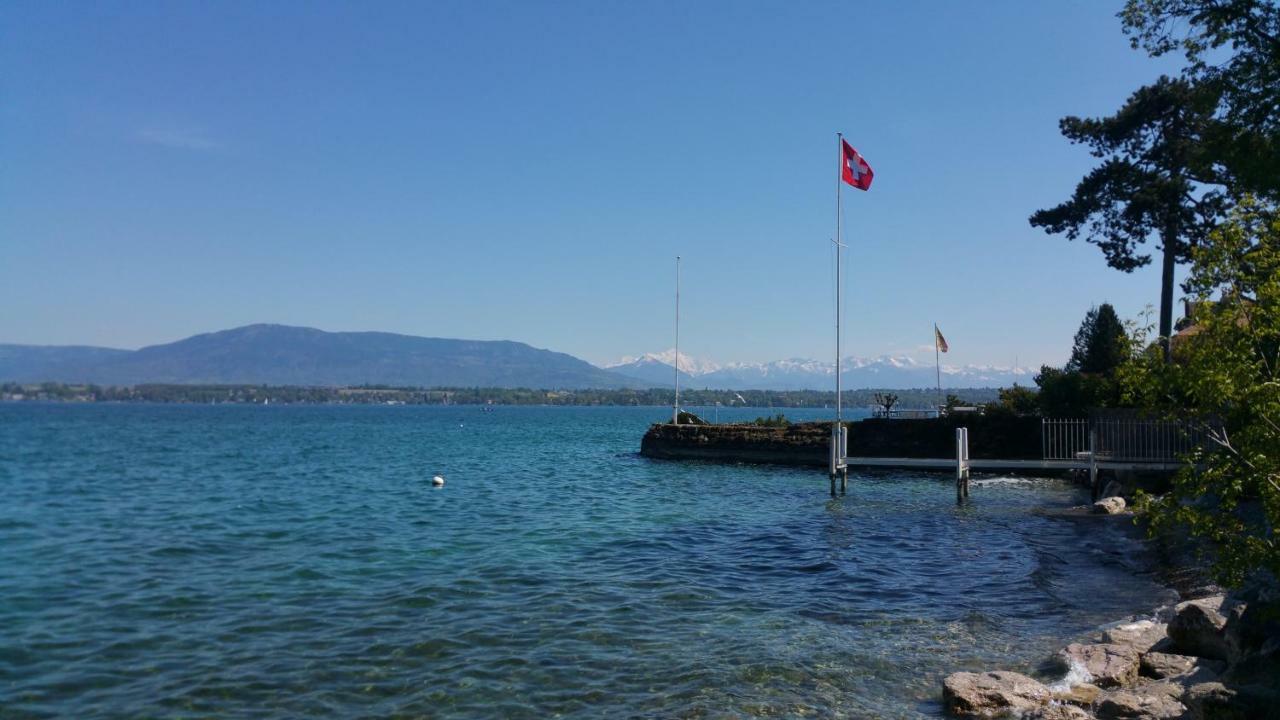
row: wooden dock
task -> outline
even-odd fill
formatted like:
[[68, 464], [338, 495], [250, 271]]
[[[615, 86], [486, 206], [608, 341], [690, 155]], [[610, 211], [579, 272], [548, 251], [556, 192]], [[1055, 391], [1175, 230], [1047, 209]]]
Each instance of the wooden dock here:
[[[1044, 420], [1042, 424], [1044, 436], [1043, 444], [1045, 457], [1038, 459], [1024, 459], [970, 458], [968, 428], [955, 428], [955, 457], [946, 458], [870, 457], [845, 456], [845, 434], [842, 429], [838, 438], [833, 437], [831, 448], [831, 494], [835, 497], [837, 472], [841, 475], [840, 492], [844, 493], [847, 487], [847, 475], [849, 467], [936, 470], [955, 469], [957, 499], [968, 498], [971, 471], [1079, 471], [1088, 474], [1092, 499], [1097, 500], [1101, 492], [1099, 473], [1105, 470], [1117, 471], [1174, 472], [1184, 465], [1173, 453], [1173, 448], [1191, 447], [1192, 439], [1179, 435], [1177, 443], [1160, 441], [1173, 428], [1185, 434], [1184, 430], [1168, 423], [1148, 422], [1132, 426], [1154, 437], [1151, 443], [1138, 443], [1155, 450], [1142, 455], [1122, 454], [1118, 457], [1110, 445], [1100, 442], [1099, 436], [1106, 428], [1104, 424], [1073, 420], [1061, 421]], [[1079, 443], [1059, 441], [1064, 438], [1079, 439]], [[1055, 455], [1050, 454], [1050, 447], [1054, 448]]]
[[[1075, 470], [1088, 471], [1092, 464], [1087, 460], [1025, 459], [969, 459], [968, 468], [980, 471], [1030, 471], [1037, 470], [1058, 472]], [[853, 468], [880, 468], [936, 470], [951, 470], [957, 466], [957, 460], [953, 458], [846, 457], [844, 461], [847, 466]], [[1099, 460], [1095, 466], [1101, 470], [1155, 471], [1162, 472], [1178, 470], [1183, 464], [1175, 462], [1156, 462]]]
[[1088, 480], [1095, 497], [1100, 493], [1099, 478], [1101, 472], [1171, 474], [1184, 467], [1190, 452], [1203, 444], [1202, 432], [1183, 423], [1130, 417], [1099, 416], [1086, 419], [1051, 419], [1012, 417], [978, 417], [922, 419], [869, 419], [837, 426], [824, 422], [786, 424], [778, 427], [747, 424], [654, 424], [641, 441], [641, 454], [653, 458], [742, 463], [761, 463], [824, 467], [829, 471], [833, 495], [847, 488], [849, 469], [897, 469], [956, 473], [958, 498], [967, 496], [970, 472], [1040, 474], [1082, 473]]

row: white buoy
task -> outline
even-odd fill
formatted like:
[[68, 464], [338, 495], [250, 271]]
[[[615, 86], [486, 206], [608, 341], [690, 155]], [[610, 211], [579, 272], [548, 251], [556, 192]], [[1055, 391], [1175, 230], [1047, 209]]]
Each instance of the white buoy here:
[[432, 482], [433, 486], [438, 487], [443, 487], [445, 484], [445, 479], [441, 476], [437, 475], [432, 478]]

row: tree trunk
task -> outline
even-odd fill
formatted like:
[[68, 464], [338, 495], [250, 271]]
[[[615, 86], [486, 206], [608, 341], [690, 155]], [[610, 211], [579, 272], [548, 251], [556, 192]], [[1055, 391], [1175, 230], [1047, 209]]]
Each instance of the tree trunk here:
[[1162, 238], [1163, 248], [1162, 279], [1159, 324], [1159, 331], [1160, 341], [1166, 363], [1171, 361], [1171, 347], [1174, 280], [1174, 273], [1176, 265], [1177, 231], [1175, 227], [1171, 226], [1166, 228]]

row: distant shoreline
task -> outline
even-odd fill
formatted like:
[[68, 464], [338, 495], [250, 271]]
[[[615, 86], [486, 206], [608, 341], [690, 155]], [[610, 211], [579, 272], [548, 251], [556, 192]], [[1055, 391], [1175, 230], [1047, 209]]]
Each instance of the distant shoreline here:
[[[222, 404], [393, 405], [527, 405], [671, 407], [673, 389], [656, 387], [648, 390], [607, 389], [448, 388], [391, 387], [387, 386], [319, 387], [230, 384], [191, 385], [181, 384], [151, 384], [121, 387], [86, 384], [0, 382], [0, 402], [81, 402]], [[796, 390], [681, 390], [681, 405], [687, 408], [721, 407], [800, 408], [821, 408], [835, 406], [834, 391]], [[905, 409], [934, 408], [939, 399], [937, 389], [889, 389], [899, 398], [897, 406]], [[998, 388], [973, 389], [944, 389], [944, 394], [956, 394], [967, 403], [978, 404], [997, 400]], [[874, 395], [884, 389], [862, 389], [842, 392], [843, 403], [850, 407], [870, 407], [875, 404]]]

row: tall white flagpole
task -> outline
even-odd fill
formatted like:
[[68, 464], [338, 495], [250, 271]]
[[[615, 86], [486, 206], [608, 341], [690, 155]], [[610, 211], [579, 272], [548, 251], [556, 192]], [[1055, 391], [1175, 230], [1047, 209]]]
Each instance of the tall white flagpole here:
[[[836, 474], [844, 465], [841, 439], [843, 435], [842, 419], [841, 340], [842, 270], [842, 204], [841, 196], [844, 168], [843, 136], [838, 131], [837, 136], [838, 163], [837, 182], [836, 265], [836, 339], [835, 356], [836, 418], [832, 428], [830, 455], [830, 491], [833, 498], [836, 494]], [[844, 477], [847, 482], [847, 470]]]
[[843, 146], [842, 133], [837, 132], [839, 163], [837, 177], [837, 221], [836, 244], [837, 249], [836, 264], [836, 355], [835, 362], [836, 396], [836, 433], [838, 433], [842, 415], [841, 384], [841, 319], [842, 265], [841, 188], [843, 177]]
[[673, 424], [679, 425], [679, 315], [680, 293], [680, 256], [676, 256], [676, 282], [675, 305], [675, 397], [673, 409]]

